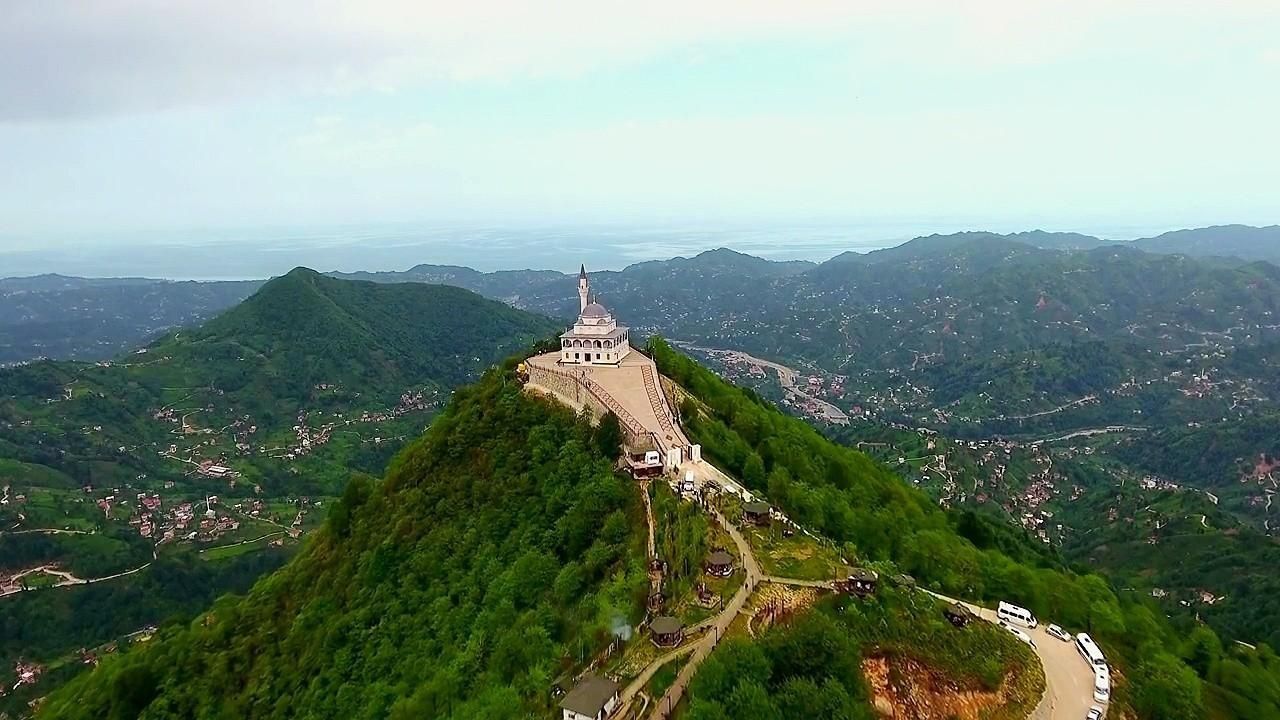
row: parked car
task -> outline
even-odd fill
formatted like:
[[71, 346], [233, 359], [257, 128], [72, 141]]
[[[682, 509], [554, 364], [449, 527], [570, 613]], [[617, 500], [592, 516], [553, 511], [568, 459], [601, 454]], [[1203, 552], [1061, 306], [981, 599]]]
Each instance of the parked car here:
[[1021, 630], [1010, 625], [1002, 623], [1002, 625], [1005, 629], [1024, 643], [1033, 648], [1037, 647], [1031, 637]]
[[1089, 710], [1084, 720], [1101, 720], [1103, 716], [1103, 710], [1097, 706], [1092, 706]]
[[1072, 636], [1056, 624], [1050, 624], [1047, 628], [1047, 633], [1053, 637], [1065, 642], [1072, 642]]

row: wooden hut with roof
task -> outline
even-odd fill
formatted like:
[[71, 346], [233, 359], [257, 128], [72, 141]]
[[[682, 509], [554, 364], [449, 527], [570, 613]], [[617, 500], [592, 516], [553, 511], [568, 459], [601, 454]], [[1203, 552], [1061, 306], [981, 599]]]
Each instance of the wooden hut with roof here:
[[771, 508], [768, 503], [761, 501], [753, 501], [743, 504], [743, 520], [747, 523], [758, 526], [769, 526], [771, 519]]
[[624, 445], [624, 460], [627, 470], [634, 480], [649, 479], [661, 476], [664, 471], [662, 456], [657, 443], [652, 433], [642, 433], [628, 438]]
[[562, 720], [604, 720], [612, 716], [618, 709], [621, 703], [619, 683], [600, 676], [588, 674], [583, 676], [558, 704], [562, 710]]
[[715, 577], [727, 577], [733, 574], [734, 566], [734, 560], [732, 555], [725, 550], [721, 549], [717, 549], [709, 554], [705, 566], [705, 570], [707, 574]]
[[867, 597], [876, 593], [878, 587], [879, 577], [875, 571], [862, 568], [855, 568], [849, 574], [845, 580], [837, 582], [836, 586], [839, 591], [863, 597]]
[[678, 646], [684, 640], [683, 626], [677, 618], [670, 616], [661, 616], [653, 619], [649, 627], [651, 641], [660, 648], [669, 648]]

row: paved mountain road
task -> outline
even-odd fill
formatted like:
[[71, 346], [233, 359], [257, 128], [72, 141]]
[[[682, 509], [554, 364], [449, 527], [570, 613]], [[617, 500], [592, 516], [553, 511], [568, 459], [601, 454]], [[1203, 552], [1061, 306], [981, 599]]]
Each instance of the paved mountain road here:
[[[1073, 642], [1062, 641], [1048, 634], [1043, 624], [1035, 629], [1018, 628], [1029, 634], [1035, 644], [1034, 651], [1038, 657], [1045, 672], [1046, 684], [1044, 699], [1031, 718], [1035, 720], [1083, 720], [1091, 707], [1096, 704], [1092, 697], [1094, 676], [1091, 668], [1078, 653]], [[993, 623], [1000, 622], [995, 611], [926, 590], [930, 594], [946, 602], [960, 602], [986, 621]]]

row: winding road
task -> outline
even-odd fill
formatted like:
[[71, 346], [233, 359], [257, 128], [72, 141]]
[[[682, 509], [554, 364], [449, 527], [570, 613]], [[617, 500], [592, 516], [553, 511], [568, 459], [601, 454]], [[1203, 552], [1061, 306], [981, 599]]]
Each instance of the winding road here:
[[[1042, 701], [1030, 717], [1034, 720], [1082, 720], [1090, 708], [1096, 704], [1092, 698], [1094, 679], [1093, 671], [1078, 653], [1073, 642], [1060, 640], [1048, 634], [1043, 624], [1034, 629], [1018, 628], [1032, 638], [1035, 645], [1033, 649], [1040, 661], [1045, 674], [1046, 688]], [[998, 624], [999, 620], [995, 611], [927, 590], [923, 591], [945, 602], [959, 602], [984, 620]]]
[[810, 401], [822, 409], [822, 417], [831, 423], [843, 424], [849, 421], [847, 414], [831, 403], [808, 393], [797, 381], [799, 374], [796, 370], [787, 366], [750, 355], [741, 351], [701, 347], [690, 343], [672, 340], [673, 344], [685, 349], [703, 352], [713, 356], [722, 355], [753, 365], [774, 370], [785, 393], [796, 395]]
[[[1094, 703], [1092, 696], [1094, 678], [1092, 669], [1078, 654], [1073, 643], [1060, 640], [1048, 635], [1043, 625], [1033, 630], [1025, 630], [1035, 643], [1034, 651], [1041, 662], [1046, 681], [1046, 689], [1041, 701], [1030, 717], [1034, 720], [1082, 720]], [[737, 614], [758, 582], [768, 582], [799, 587], [832, 588], [831, 582], [764, 576], [749, 545], [741, 533], [713, 507], [711, 513], [727, 530], [744, 559], [743, 563], [752, 581], [744, 584], [726, 611], [716, 618], [716, 627], [721, 635]], [[665, 718], [662, 709], [673, 707], [678, 703], [698, 665], [715, 646], [718, 639], [714, 634], [698, 641], [706, 652], [693, 655], [667, 694], [657, 705], [650, 720]], [[695, 465], [695, 478], [702, 483], [719, 484], [728, 477], [705, 461]], [[995, 611], [959, 600], [981, 618], [993, 623], [998, 622]], [[945, 602], [958, 602], [954, 599], [925, 590]]]

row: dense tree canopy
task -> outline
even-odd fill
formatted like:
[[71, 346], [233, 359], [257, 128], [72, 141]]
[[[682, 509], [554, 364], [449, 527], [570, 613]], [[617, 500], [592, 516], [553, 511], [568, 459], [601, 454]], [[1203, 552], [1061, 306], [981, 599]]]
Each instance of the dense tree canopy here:
[[592, 428], [566, 410], [523, 395], [509, 372], [494, 370], [475, 388], [462, 391], [425, 436], [396, 459], [384, 482], [354, 481], [332, 511], [328, 526], [284, 569], [258, 583], [245, 597], [224, 597], [190, 626], [170, 628], [147, 646], [112, 659], [52, 697], [41, 717], [68, 718], [140, 717], [147, 718], [522, 718], [549, 711], [551, 682], [609, 642], [614, 626], [637, 621], [646, 593], [641, 509], [634, 486], [612, 472], [612, 460], [600, 453]]
[[[862, 453], [830, 442], [802, 420], [788, 416], [746, 391], [733, 387], [656, 337], [648, 346], [660, 369], [693, 393], [696, 400], [684, 403], [683, 416], [687, 429], [706, 454], [801, 523], [843, 544], [849, 555], [869, 560], [890, 562], [935, 589], [966, 598], [1015, 601], [1051, 622], [1090, 632], [1103, 646], [1111, 662], [1128, 674], [1134, 707], [1143, 718], [1203, 717], [1207, 695], [1225, 700], [1208, 705], [1213, 717], [1280, 717], [1279, 674], [1265, 659], [1274, 656], [1265, 646], [1256, 655], [1239, 647], [1227, 652], [1199, 647], [1193, 654], [1202, 668], [1218, 663], [1223, 655], [1242, 658], [1231, 666], [1239, 672], [1198, 675], [1181, 660], [1186, 652], [1178, 631], [1140, 599], [1119, 596], [1102, 576], [1073, 573], [1038, 550], [1018, 550], [1019, 537], [983, 527], [976, 518], [951, 520], [920, 492], [910, 488]], [[1238, 714], [1238, 707], [1266, 708], [1263, 714]]]

